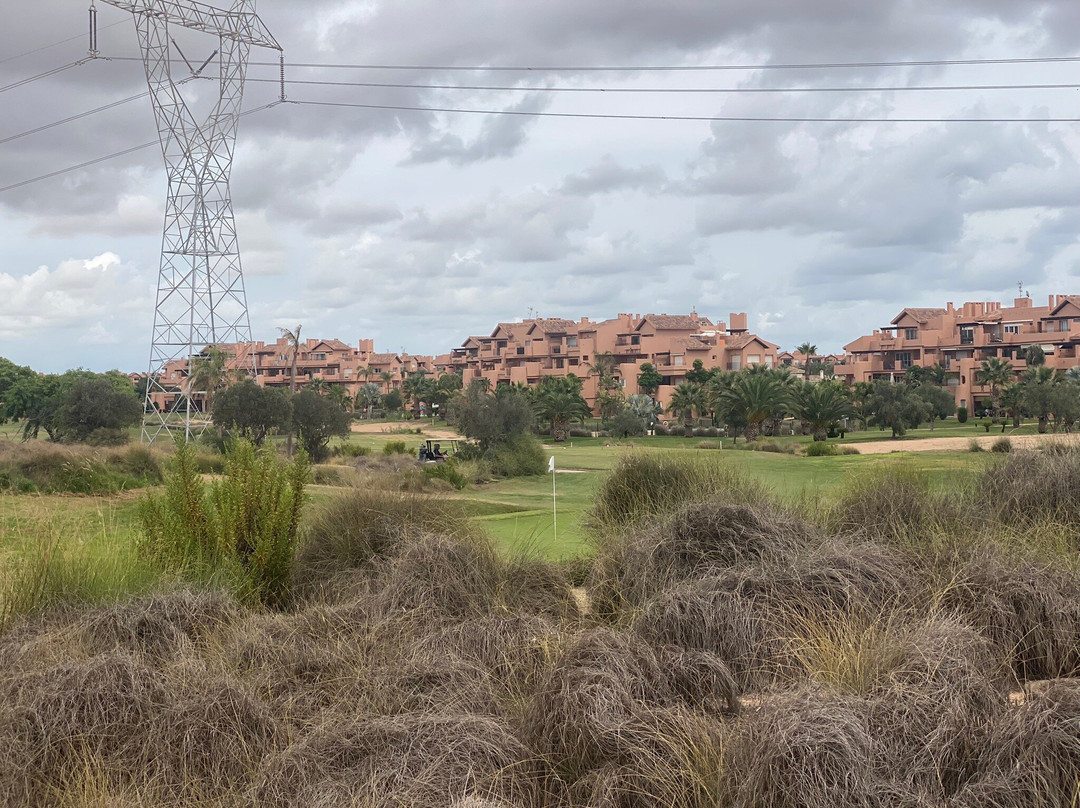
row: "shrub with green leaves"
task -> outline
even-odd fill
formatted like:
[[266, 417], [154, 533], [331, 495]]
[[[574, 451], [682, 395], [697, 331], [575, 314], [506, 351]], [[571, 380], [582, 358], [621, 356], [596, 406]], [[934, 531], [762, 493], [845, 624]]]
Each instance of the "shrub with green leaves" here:
[[837, 448], [835, 444], [823, 442], [816, 442], [808, 445], [805, 450], [806, 456], [810, 457], [837, 456]]
[[238, 441], [225, 456], [225, 477], [207, 489], [201, 477], [194, 446], [178, 440], [174, 457], [165, 479], [163, 494], [147, 496], [139, 505], [143, 531], [139, 544], [140, 553], [174, 572], [212, 579], [222, 575], [236, 584], [241, 598], [278, 606], [285, 601], [305, 489], [311, 466], [303, 450], [288, 462], [269, 449], [258, 450], [248, 441]]
[[432, 478], [443, 480], [458, 490], [465, 488], [469, 481], [468, 477], [458, 468], [458, 464], [451, 459], [450, 461], [424, 466], [423, 473]]
[[543, 474], [547, 467], [547, 457], [542, 443], [533, 435], [518, 435], [489, 449], [484, 456], [495, 476], [513, 478], [511, 477], [533, 476]]
[[383, 445], [382, 451], [384, 455], [389, 456], [395, 454], [408, 454], [408, 449], [404, 441], [390, 441]]

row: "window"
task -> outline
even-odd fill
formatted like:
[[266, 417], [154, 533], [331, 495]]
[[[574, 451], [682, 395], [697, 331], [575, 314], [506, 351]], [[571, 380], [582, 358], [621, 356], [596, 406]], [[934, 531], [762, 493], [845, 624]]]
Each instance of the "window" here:
[[960, 343], [963, 345], [971, 345], [974, 341], [974, 327], [960, 327]]
[[571, 336], [566, 338], [566, 344], [568, 348], [578, 348], [578, 338], [575, 336]]
[[313, 355], [315, 360], [318, 361], [325, 361], [326, 357], [326, 353], [317, 353]]
[[684, 366], [684, 355], [677, 355], [672, 357], [672, 364], [675, 366]]
[[1070, 319], [1062, 319], [1060, 322], [1060, 331], [1065, 332], [1069, 331]]
[[896, 357], [897, 362], [902, 369], [906, 369], [912, 366], [912, 356], [911, 352], [904, 351], [906, 352], [897, 352]]
[[1019, 324], [1014, 324], [1012, 325], [1004, 325], [1004, 334], [1020, 334], [1020, 328]]
[[740, 369], [741, 365], [741, 357], [737, 355], [731, 357], [730, 364], [730, 369], [736, 371]]
[[760, 355], [756, 354], [751, 354], [746, 357], [747, 364], [751, 364], [751, 365], [760, 363]]
[[904, 338], [908, 340], [914, 340], [918, 338], [918, 328], [904, 328]]
[[516, 354], [520, 356], [525, 354], [525, 348], [523, 347], [519, 347], [517, 348], [516, 349]]

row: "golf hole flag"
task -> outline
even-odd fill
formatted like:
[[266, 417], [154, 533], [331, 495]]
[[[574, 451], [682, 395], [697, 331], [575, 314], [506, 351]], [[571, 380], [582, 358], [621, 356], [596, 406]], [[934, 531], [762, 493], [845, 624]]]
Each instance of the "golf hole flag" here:
[[555, 457], [553, 456], [549, 458], [548, 471], [550, 473], [554, 473], [555, 469]]

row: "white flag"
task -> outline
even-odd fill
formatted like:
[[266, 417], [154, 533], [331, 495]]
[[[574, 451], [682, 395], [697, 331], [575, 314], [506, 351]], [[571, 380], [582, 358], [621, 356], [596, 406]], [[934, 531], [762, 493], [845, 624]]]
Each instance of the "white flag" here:
[[555, 457], [553, 456], [549, 458], [548, 471], [550, 473], [555, 473]]

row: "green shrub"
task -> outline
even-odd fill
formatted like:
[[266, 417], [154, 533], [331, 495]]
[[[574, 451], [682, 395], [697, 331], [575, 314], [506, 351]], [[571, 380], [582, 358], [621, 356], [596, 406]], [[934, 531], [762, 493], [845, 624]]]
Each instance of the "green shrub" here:
[[644, 420], [628, 408], [618, 412], [610, 422], [610, 432], [613, 437], [622, 439], [630, 437], [637, 437], [646, 435], [646, 424]]
[[837, 445], [821, 441], [810, 443], [806, 448], [805, 453], [807, 457], [812, 457], [837, 456]]
[[519, 435], [494, 446], [485, 453], [484, 458], [490, 466], [492, 473], [496, 476], [509, 478], [539, 475], [545, 473], [547, 466], [547, 458], [543, 445], [534, 435]]
[[966, 423], [968, 419], [968, 409], [965, 407], [959, 407], [956, 412], [957, 421], [960, 423]]
[[1009, 438], [1005, 437], [1000, 437], [991, 446], [990, 451], [996, 453], [1008, 453], [1012, 451], [1012, 444]]
[[445, 481], [458, 490], [462, 489], [468, 484], [469, 480], [453, 460], [431, 465], [426, 465], [423, 469], [423, 473], [429, 477]]
[[350, 443], [352, 442], [344, 442], [332, 450], [332, 455], [353, 459], [363, 457], [370, 455], [371, 451], [371, 447]]
[[775, 441], [768, 441], [764, 442], [757, 442], [743, 445], [755, 451], [785, 454], [789, 454], [793, 455], [797, 453], [796, 445], [790, 443], [783, 443]]
[[226, 456], [225, 477], [206, 490], [199, 473], [194, 446], [178, 440], [163, 494], [146, 496], [139, 505], [143, 532], [139, 542], [140, 554], [174, 571], [213, 578], [222, 573], [239, 587], [239, 597], [278, 606], [285, 601], [304, 494], [310, 471], [307, 455], [302, 451], [291, 461], [284, 461], [271, 449], [256, 450], [248, 441], [238, 441]]
[[968, 448], [971, 453], [978, 453], [986, 451], [982, 446], [976, 439], [972, 438], [969, 442]]
[[384, 455], [403, 454], [408, 454], [409, 451], [404, 441], [390, 441], [383, 445], [382, 451]]

